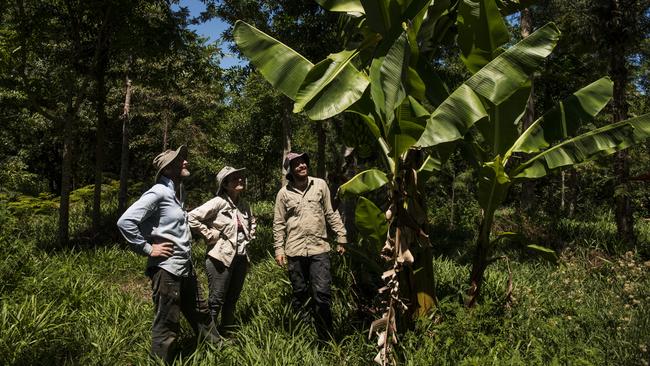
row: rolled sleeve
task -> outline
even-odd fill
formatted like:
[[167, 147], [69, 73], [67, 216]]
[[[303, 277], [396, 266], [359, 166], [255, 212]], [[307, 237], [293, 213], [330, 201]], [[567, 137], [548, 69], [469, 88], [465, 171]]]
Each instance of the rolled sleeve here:
[[149, 256], [153, 249], [152, 245], [145, 240], [139, 225], [153, 214], [156, 209], [161, 198], [162, 197], [151, 190], [142, 195], [133, 205], [129, 207], [119, 219], [117, 223], [118, 228], [125, 239], [131, 246], [134, 251], [144, 255]]
[[204, 222], [215, 218], [219, 210], [217, 197], [215, 197], [198, 207], [188, 213], [188, 224], [192, 230], [199, 233], [210, 243], [215, 243], [220, 234], [216, 228], [207, 226]]

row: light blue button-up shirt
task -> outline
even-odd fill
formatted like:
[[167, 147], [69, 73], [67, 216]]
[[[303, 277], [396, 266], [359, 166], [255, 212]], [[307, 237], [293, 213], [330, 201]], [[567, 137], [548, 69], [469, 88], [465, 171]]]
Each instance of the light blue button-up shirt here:
[[[192, 270], [191, 257], [191, 234], [186, 212], [183, 207], [183, 196], [180, 201], [175, 194], [175, 189], [173, 181], [165, 176], [161, 176], [156, 184], [146, 192], [131, 206], [127, 209], [117, 222], [118, 228], [133, 250], [141, 254], [149, 256], [147, 267], [159, 267], [177, 276], [189, 276]], [[163, 257], [150, 257], [153, 248], [151, 243], [169, 242], [173, 243], [173, 255], [167, 258]]]

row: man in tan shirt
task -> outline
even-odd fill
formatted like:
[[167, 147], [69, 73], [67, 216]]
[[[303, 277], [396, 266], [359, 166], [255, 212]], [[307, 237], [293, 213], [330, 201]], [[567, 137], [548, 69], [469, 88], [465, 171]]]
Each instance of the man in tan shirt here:
[[345, 251], [346, 233], [341, 218], [332, 208], [329, 189], [325, 181], [308, 175], [309, 158], [307, 154], [290, 152], [285, 161], [288, 184], [281, 188], [276, 197], [273, 228], [276, 263], [281, 266], [287, 265], [293, 292], [292, 306], [303, 315], [303, 319], [308, 320], [305, 306], [310, 296], [309, 291], [310, 286], [315, 310], [314, 315], [318, 337], [325, 340], [332, 335], [331, 292], [330, 288], [332, 280], [329, 254], [330, 246], [327, 240], [326, 224], [337, 236], [337, 252], [342, 255]]

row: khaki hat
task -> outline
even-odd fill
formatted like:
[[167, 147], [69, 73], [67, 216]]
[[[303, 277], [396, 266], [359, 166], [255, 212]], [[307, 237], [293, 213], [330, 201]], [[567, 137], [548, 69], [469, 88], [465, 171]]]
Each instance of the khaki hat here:
[[178, 158], [186, 161], [188, 154], [188, 150], [185, 145], [181, 145], [177, 150], [168, 149], [156, 156], [153, 160], [153, 164], [157, 171], [155, 178], [155, 182], [157, 182], [163, 170], [171, 163]]
[[223, 184], [228, 176], [234, 173], [239, 172], [246, 170], [246, 168], [239, 168], [239, 169], [229, 166], [225, 166], [218, 172], [217, 176], [217, 180], [218, 188], [216, 194], [216, 195], [220, 195], [223, 191]]
[[290, 166], [292, 161], [298, 158], [304, 158], [307, 165], [308, 167], [309, 165], [309, 158], [308, 154], [303, 152], [304, 153], [289, 152], [286, 157], [283, 166], [286, 172], [287, 172], [285, 177], [289, 180], [292, 180], [291, 172], [290, 170]]

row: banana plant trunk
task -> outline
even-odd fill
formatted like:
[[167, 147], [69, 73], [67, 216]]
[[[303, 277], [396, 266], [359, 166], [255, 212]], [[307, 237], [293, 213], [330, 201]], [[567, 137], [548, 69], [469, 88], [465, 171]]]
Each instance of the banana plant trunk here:
[[474, 256], [470, 278], [470, 286], [467, 294], [466, 305], [468, 307], [473, 307], [477, 302], [483, 284], [485, 271], [488, 265], [490, 244], [490, 236], [494, 213], [493, 211], [491, 212], [487, 212], [482, 219], [481, 223], [479, 236], [477, 242], [477, 247]]

